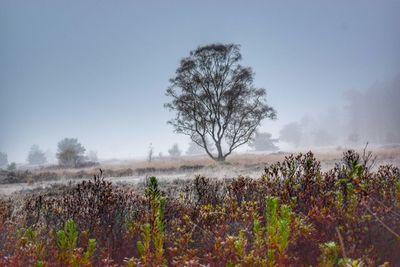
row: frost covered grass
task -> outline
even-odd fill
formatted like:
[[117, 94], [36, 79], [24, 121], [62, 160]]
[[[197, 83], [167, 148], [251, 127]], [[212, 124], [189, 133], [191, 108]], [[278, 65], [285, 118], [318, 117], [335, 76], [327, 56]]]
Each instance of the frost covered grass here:
[[[70, 179], [88, 179], [97, 173], [98, 169], [103, 168], [105, 177], [116, 178], [122, 178], [129, 182], [132, 180], [139, 180], [152, 175], [168, 178], [179, 177], [183, 177], [191, 179], [197, 175], [201, 175], [213, 178], [230, 178], [241, 175], [255, 178], [259, 177], [265, 167], [283, 160], [292, 153], [282, 152], [274, 153], [251, 152], [247, 153], [234, 154], [223, 164], [218, 163], [206, 156], [185, 156], [177, 158], [156, 158], [151, 162], [144, 160], [133, 160], [103, 161], [99, 166], [82, 168], [63, 168], [53, 167], [28, 170], [10, 171], [0, 170], [0, 184], [5, 184], [26, 183], [29, 185], [39, 182], [47, 181], [48, 182], [55, 181], [64, 182]], [[373, 150], [373, 154], [376, 159], [376, 163], [375, 167], [385, 164], [392, 164], [396, 166], [400, 166], [400, 147], [394, 147], [392, 148], [377, 148]], [[340, 159], [345, 149], [341, 148], [333, 148], [315, 151], [315, 158], [321, 162], [321, 167], [324, 171], [333, 168]], [[31, 188], [35, 188], [35, 186], [27, 186]]]

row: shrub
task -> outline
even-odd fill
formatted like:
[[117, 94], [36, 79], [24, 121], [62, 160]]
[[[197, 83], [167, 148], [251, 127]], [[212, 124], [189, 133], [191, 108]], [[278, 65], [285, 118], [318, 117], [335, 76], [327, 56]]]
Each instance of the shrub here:
[[266, 167], [264, 175], [259, 179], [240, 177], [231, 179], [215, 180], [200, 176], [193, 180], [179, 180], [160, 182], [153, 176], [144, 183], [131, 187], [114, 185], [103, 177], [102, 171], [91, 180], [26, 196], [21, 201], [25, 204], [18, 206], [18, 201], [0, 201], [0, 265], [10, 266], [99, 265], [158, 266], [162, 265], [181, 266], [311, 266], [378, 266], [390, 262], [394, 267], [400, 264], [397, 251], [400, 251], [400, 170], [394, 166], [381, 166], [377, 171], [365, 170], [364, 160], [352, 152], [345, 152], [343, 160], [332, 170], [323, 173], [318, 162], [311, 152], [294, 156], [288, 156], [281, 162]]

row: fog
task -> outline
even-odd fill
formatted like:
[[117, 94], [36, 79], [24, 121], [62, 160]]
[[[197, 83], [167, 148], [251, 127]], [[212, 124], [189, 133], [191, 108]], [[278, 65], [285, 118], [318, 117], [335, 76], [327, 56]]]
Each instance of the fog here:
[[280, 141], [289, 144], [290, 147], [294, 148], [334, 146], [361, 146], [366, 144], [367, 142], [373, 145], [391, 145], [400, 144], [400, 74], [392, 80], [377, 82], [365, 90], [357, 90], [347, 91], [343, 96], [343, 101], [318, 113], [320, 115], [306, 115], [299, 121], [295, 121], [284, 125], [280, 131]]
[[400, 76], [397, 76], [394, 80], [383, 82], [378, 82], [365, 92], [354, 91], [349, 93], [348, 99], [347, 112], [349, 121], [347, 134], [349, 141], [360, 142], [368, 140], [372, 143], [386, 144], [395, 143], [400, 143]]
[[[267, 89], [267, 101], [277, 112], [277, 121], [266, 120], [261, 123], [260, 133], [272, 133], [272, 139], [281, 139], [276, 144], [282, 152], [334, 146], [361, 146], [368, 142], [378, 145], [400, 143], [399, 100], [400, 44], [400, 1], [341, 1], [329, 2], [312, 0], [296, 1], [201, 1], [123, 1], [116, 3], [109, 1], [21, 1], [5, 0], [0, 3], [0, 151], [8, 154], [8, 162], [26, 163], [28, 151], [36, 143], [46, 155], [47, 163], [56, 163], [57, 144], [64, 138], [77, 138], [86, 150], [85, 155], [94, 150], [99, 159], [146, 159], [150, 143], [154, 148], [154, 155], [168, 156], [168, 151], [176, 142], [183, 153], [189, 148], [190, 138], [176, 133], [166, 122], [175, 116], [162, 106], [171, 100], [164, 94], [181, 60], [197, 47], [213, 43], [232, 43], [240, 45], [243, 66], [250, 67], [255, 72], [254, 86]], [[245, 145], [238, 148], [238, 152], [252, 151], [251, 147]]]

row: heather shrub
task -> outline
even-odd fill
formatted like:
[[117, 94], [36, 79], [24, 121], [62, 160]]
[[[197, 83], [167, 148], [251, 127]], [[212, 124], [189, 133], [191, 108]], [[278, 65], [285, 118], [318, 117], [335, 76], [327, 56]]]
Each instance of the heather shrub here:
[[159, 181], [156, 177], [150, 177], [146, 182], [132, 187], [115, 185], [105, 179], [101, 171], [91, 180], [25, 196], [22, 200], [23, 205], [17, 207], [16, 202], [0, 200], [0, 265], [11, 266], [91, 266], [205, 266], [377, 266], [384, 264], [399, 265], [400, 237], [400, 168], [391, 165], [381, 166], [373, 172], [367, 158], [352, 151], [346, 151], [341, 161], [330, 171], [322, 172], [319, 163], [311, 152], [288, 156], [281, 162], [267, 166], [262, 176], [258, 179], [243, 177], [215, 180], [199, 176], [192, 180]]

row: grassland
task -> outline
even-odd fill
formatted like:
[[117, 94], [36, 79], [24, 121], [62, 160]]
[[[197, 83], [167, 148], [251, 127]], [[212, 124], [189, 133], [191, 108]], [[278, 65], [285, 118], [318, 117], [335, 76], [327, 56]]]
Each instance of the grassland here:
[[[400, 266], [400, 171], [398, 167], [399, 151], [385, 149], [374, 153], [377, 158], [367, 153], [351, 151], [337, 151], [330, 153], [318, 153], [233, 156], [228, 163], [221, 166], [203, 158], [147, 162], [129, 162], [101, 166], [108, 172], [93, 169], [75, 170], [53, 170], [61, 175], [77, 176], [78, 171], [88, 176], [94, 172], [94, 177], [71, 184], [64, 184], [41, 190], [5, 197], [0, 202], [0, 266], [245, 266]], [[135, 183], [117, 184], [106, 173], [117, 172], [131, 168], [132, 173], [142, 171], [143, 178]], [[198, 175], [189, 179], [158, 179], [151, 174], [167, 172]], [[257, 170], [259, 176], [245, 177], [236, 171]], [[234, 169], [235, 176], [220, 178], [223, 169]], [[215, 173], [209, 177], [202, 175], [201, 171]]]

